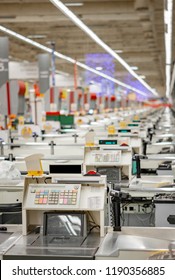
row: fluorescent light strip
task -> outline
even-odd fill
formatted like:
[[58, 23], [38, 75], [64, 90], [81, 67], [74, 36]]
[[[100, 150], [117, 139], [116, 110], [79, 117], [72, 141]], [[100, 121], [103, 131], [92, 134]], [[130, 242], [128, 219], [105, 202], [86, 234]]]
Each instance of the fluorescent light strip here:
[[58, 0], [48, 0], [60, 10], [67, 16], [79, 27], [89, 36], [99, 45], [112, 56], [121, 64], [125, 67], [130, 74], [134, 77], [150, 91], [153, 95], [158, 96], [158, 93], [151, 88], [144, 80], [139, 77], [125, 61], [113, 50], [106, 44], [89, 28], [72, 12], [60, 1]]
[[131, 69], [133, 70], [137, 70], [140, 69], [136, 66], [131, 66]]
[[143, 75], [139, 76], [143, 79], [145, 79], [147, 77]]
[[[139, 94], [146, 97], [147, 95], [146, 93], [139, 90], [122, 82], [111, 77], [107, 75], [88, 66], [75, 60], [56, 51], [54, 53], [56, 57], [60, 58], [74, 64], [76, 63], [78, 66], [95, 74], [111, 81], [117, 84], [130, 90], [134, 91]], [[47, 47], [28, 38], [15, 32], [0, 25], [0, 31], [7, 33], [7, 34], [12, 36], [25, 42], [38, 48], [51, 54], [52, 53], [52, 49]]]
[[99, 71], [102, 71], [103, 69], [103, 67], [99, 66], [98, 65], [95, 69]]
[[83, 3], [65, 3], [66, 6], [73, 6], [74, 8], [74, 6], [78, 7], [79, 6], [83, 6], [85, 4]]
[[0, 29], [1, 31], [13, 36], [14, 37], [19, 39], [38, 48], [39, 48], [47, 52], [52, 53], [52, 49], [49, 48], [28, 38], [15, 32], [0, 25]]
[[170, 89], [171, 75], [171, 71], [172, 53], [172, 26], [173, 8], [173, 0], [166, 0], [166, 6], [164, 10], [164, 23], [166, 28], [165, 31], [165, 58], [166, 62], [165, 60], [166, 67], [165, 65], [166, 81], [166, 97], [169, 98], [170, 96]]
[[117, 53], [123, 53], [123, 50], [113, 50]]
[[46, 35], [34, 34], [32, 35], [28, 35], [27, 37], [31, 39], [41, 39], [46, 38]]
[[172, 93], [174, 87], [175, 79], [175, 64], [174, 62], [172, 73], [171, 83], [170, 88], [170, 93]]

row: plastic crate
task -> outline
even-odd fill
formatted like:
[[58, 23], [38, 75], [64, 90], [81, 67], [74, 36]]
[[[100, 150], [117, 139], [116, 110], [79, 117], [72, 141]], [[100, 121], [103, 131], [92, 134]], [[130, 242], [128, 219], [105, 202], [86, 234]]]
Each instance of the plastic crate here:
[[70, 127], [74, 126], [74, 115], [61, 115], [60, 114], [59, 119], [61, 126], [72, 126]]
[[59, 121], [60, 119], [59, 120], [60, 114], [59, 112], [46, 112], [46, 121]]

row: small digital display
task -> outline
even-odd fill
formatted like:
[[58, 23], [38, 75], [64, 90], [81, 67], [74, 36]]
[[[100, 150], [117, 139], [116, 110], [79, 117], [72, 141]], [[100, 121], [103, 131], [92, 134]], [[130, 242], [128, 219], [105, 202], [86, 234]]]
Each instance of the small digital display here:
[[116, 140], [99, 140], [99, 144], [102, 145], [117, 145], [118, 141]]
[[140, 120], [133, 120], [134, 123], [140, 123]]
[[132, 124], [128, 124], [128, 126], [133, 127], [135, 127], [139, 125], [135, 123], [130, 123]]
[[118, 132], [121, 133], [130, 133], [132, 131], [129, 129], [119, 129]]
[[64, 164], [66, 165], [60, 165], [56, 164], [58, 165], [54, 164], [56, 165], [51, 165], [49, 166], [49, 170], [51, 174], [81, 174], [82, 170], [82, 166], [80, 165], [70, 165]]

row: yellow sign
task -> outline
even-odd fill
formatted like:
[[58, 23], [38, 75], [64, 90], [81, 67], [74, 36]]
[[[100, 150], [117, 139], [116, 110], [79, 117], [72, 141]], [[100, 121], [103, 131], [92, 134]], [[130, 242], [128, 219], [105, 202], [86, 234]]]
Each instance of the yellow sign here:
[[125, 121], [121, 121], [119, 124], [120, 128], [124, 128], [127, 127], [127, 122]]
[[32, 136], [32, 129], [29, 127], [25, 127], [24, 125], [24, 127], [21, 131], [21, 135], [25, 138], [27, 138]]
[[139, 120], [139, 116], [137, 115], [136, 114], [133, 118], [133, 120], [138, 121]]
[[134, 93], [129, 93], [128, 96], [128, 100], [133, 101], [135, 101], [137, 98], [135, 93], [133, 92]]
[[88, 142], [84, 145], [87, 147], [93, 147], [94, 145], [94, 143], [92, 142]]
[[24, 125], [24, 116], [20, 116], [18, 117], [19, 125]]
[[26, 175], [31, 176], [42, 176], [43, 175], [43, 171], [41, 170], [37, 170], [39, 171], [33, 170], [34, 171], [31, 170], [27, 172], [29, 173]]
[[46, 122], [43, 126], [44, 129], [46, 133], [47, 133], [51, 132], [53, 128], [51, 124]]
[[109, 125], [108, 128], [108, 134], [111, 135], [116, 134], [116, 130], [114, 125]]

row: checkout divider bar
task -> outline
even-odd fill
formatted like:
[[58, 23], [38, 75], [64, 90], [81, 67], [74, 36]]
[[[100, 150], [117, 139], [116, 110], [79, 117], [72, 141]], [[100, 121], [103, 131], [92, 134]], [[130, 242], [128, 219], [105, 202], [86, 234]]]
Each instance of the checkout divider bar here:
[[50, 143], [38, 143], [34, 142], [33, 144], [33, 142], [23, 143], [17, 143], [15, 144], [2, 142], [1, 145], [1, 156], [5, 155], [4, 154], [4, 150], [3, 147], [8, 146], [6, 147], [10, 147], [10, 149], [12, 149], [18, 147], [45, 147], [50, 146], [51, 151], [51, 155], [54, 155], [54, 149], [55, 145], [57, 147], [84, 147], [84, 144], [70, 143], [72, 144], [67, 143], [69, 144], [58, 144], [53, 141], [48, 142]]

